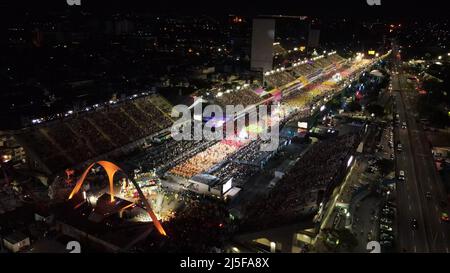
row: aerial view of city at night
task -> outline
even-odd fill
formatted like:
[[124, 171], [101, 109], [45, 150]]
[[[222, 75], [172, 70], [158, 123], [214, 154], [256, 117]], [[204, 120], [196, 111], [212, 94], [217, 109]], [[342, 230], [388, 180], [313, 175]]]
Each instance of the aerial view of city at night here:
[[[328, 16], [290, 9], [285, 12], [233, 12], [190, 14], [154, 11], [147, 9], [91, 8], [86, 1], [62, 0], [54, 8], [0, 4], [1, 11], [7, 11], [0, 26], [0, 253], [181, 253], [235, 255], [242, 257], [252, 254], [301, 253], [450, 253], [450, 30], [448, 16], [353, 16], [349, 14]], [[240, 260], [240, 265], [269, 266], [267, 258]], [[186, 267], [197, 261], [186, 261]]]

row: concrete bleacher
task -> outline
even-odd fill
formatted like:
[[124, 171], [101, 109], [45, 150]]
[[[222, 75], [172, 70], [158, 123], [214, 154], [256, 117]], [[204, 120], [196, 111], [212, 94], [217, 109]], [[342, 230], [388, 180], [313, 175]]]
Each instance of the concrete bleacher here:
[[48, 174], [76, 165], [134, 142], [157, 133], [169, 127], [173, 122], [170, 117], [171, 106], [167, 101], [158, 95], [153, 95], [143, 97], [102, 108], [94, 111], [77, 114], [61, 120], [53, 121], [23, 130], [17, 137], [19, 141], [33, 160], [39, 163]]

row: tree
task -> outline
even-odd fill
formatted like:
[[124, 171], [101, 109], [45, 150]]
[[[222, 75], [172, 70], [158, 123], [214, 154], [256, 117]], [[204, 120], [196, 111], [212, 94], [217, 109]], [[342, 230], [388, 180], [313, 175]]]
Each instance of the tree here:
[[361, 111], [362, 107], [361, 106], [358, 102], [354, 101], [350, 102], [347, 106], [347, 108], [350, 112], [354, 112]]
[[380, 173], [384, 176], [390, 173], [394, 168], [394, 164], [392, 160], [386, 159], [384, 158], [380, 160], [377, 163], [380, 169]]
[[350, 250], [357, 246], [358, 245], [358, 241], [354, 234], [349, 230], [347, 229], [341, 229], [336, 231], [341, 245], [349, 249]]
[[329, 109], [333, 110], [335, 111], [341, 107], [341, 101], [340, 97], [334, 97], [329, 103], [328, 105]]
[[446, 126], [448, 126], [450, 123], [449, 116], [445, 113], [442, 111], [438, 109], [433, 109], [431, 113], [430, 114], [430, 119], [432, 123], [433, 124], [438, 127], [443, 128]]
[[368, 113], [373, 114], [377, 117], [382, 117], [384, 114], [384, 109], [381, 105], [377, 104], [371, 104], [366, 106], [366, 109]]
[[[357, 246], [358, 245], [358, 241], [355, 235], [349, 230], [344, 228], [345, 229], [339, 229], [327, 228], [322, 230], [325, 238], [328, 238], [332, 240], [336, 240], [337, 244], [335, 245], [331, 245], [328, 243], [324, 244], [331, 250], [335, 250], [339, 247], [343, 247], [348, 249], [350, 250]], [[326, 239], [325, 242], [327, 241]]]

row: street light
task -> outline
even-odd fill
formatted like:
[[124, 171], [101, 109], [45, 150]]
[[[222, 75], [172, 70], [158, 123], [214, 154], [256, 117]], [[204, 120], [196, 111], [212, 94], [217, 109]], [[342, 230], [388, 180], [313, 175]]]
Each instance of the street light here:
[[271, 253], [275, 253], [276, 251], [276, 243], [274, 242], [270, 242], [270, 249]]

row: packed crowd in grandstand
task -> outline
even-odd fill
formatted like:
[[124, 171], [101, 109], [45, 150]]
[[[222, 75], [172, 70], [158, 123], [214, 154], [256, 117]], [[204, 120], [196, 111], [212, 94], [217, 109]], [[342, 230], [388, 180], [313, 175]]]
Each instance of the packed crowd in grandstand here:
[[[164, 238], [159, 237], [153, 238], [149, 237], [150, 243], [144, 245], [151, 248], [146, 251], [159, 251], [163, 250], [167, 252], [188, 252], [203, 253], [214, 252], [214, 249], [221, 248], [230, 235], [230, 232], [232, 228], [228, 211], [225, 204], [216, 199], [205, 196], [198, 196], [187, 191], [178, 193], [178, 198], [183, 205], [177, 209], [175, 217], [169, 221], [164, 223], [164, 227], [167, 232], [168, 236]], [[161, 240], [159, 248], [150, 247], [159, 240]]]
[[243, 186], [247, 180], [251, 178], [255, 174], [258, 172], [259, 168], [250, 165], [242, 164], [234, 162], [228, 162], [219, 168], [219, 169], [212, 173], [212, 175], [216, 176], [220, 181], [225, 182], [233, 178], [233, 186]]
[[322, 71], [327, 71], [336, 68], [336, 65], [342, 64], [345, 60], [337, 54], [331, 54], [329, 55], [319, 56], [307, 61], [303, 61], [298, 63], [294, 63], [291, 67], [285, 68], [279, 68], [272, 71], [266, 72], [264, 79], [269, 88], [281, 87], [299, 78], [302, 81], [312, 78], [317, 75]]
[[194, 140], [190, 141], [186, 140], [176, 141], [171, 139], [161, 144], [156, 145], [149, 149], [148, 149], [140, 155], [135, 156], [130, 163], [136, 167], [140, 166], [144, 172], [151, 171], [151, 170], [162, 171], [166, 170], [178, 164], [186, 158], [190, 157], [199, 152], [205, 149], [211, 145], [211, 141], [201, 140]]
[[349, 158], [359, 141], [359, 136], [355, 134], [350, 134], [323, 141], [313, 145], [297, 162], [295, 166], [278, 182], [277, 186], [266, 196], [259, 198], [257, 202], [252, 202], [247, 208], [244, 224], [248, 228], [256, 227], [260, 228], [269, 227], [275, 224], [284, 223], [288, 223], [302, 216], [307, 213], [306, 207], [313, 207], [317, 206], [317, 192], [326, 190], [345, 169]]
[[221, 105], [236, 105], [241, 104], [245, 106], [256, 104], [261, 101], [261, 98], [250, 89], [244, 89], [234, 92], [227, 93], [225, 92], [222, 96], [217, 98], [216, 101]]
[[239, 149], [239, 145], [235, 145], [226, 141], [218, 142], [207, 149], [199, 153], [180, 164], [171, 169], [170, 173], [186, 178], [190, 178], [195, 175], [206, 171], [212, 167], [216, 164], [224, 160]]

